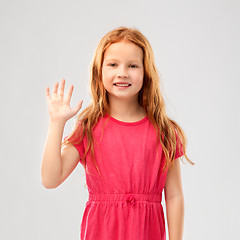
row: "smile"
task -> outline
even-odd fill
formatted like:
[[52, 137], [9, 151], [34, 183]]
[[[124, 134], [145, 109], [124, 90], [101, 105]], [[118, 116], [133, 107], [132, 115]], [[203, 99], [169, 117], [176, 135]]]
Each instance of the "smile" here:
[[126, 88], [132, 85], [130, 84], [122, 84], [118, 83], [120, 84], [113, 84], [116, 86], [120, 88]]

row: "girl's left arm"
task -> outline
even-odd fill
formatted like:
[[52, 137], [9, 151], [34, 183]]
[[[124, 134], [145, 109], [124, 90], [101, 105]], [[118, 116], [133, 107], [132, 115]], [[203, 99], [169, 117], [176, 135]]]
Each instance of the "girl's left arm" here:
[[183, 239], [184, 217], [184, 199], [181, 179], [180, 160], [179, 158], [174, 160], [175, 161], [173, 167], [169, 169], [167, 174], [165, 186], [164, 188], [165, 198], [166, 207], [167, 219], [168, 226], [169, 240], [181, 240]]

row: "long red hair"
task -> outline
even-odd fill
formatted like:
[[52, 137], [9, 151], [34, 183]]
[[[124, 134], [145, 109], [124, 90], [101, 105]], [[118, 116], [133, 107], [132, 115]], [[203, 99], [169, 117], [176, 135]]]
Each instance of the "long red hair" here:
[[90, 81], [92, 100], [88, 107], [86, 107], [78, 116], [74, 128], [71, 133], [62, 143], [62, 147], [67, 144], [72, 143], [76, 144], [81, 142], [86, 134], [88, 144], [87, 148], [81, 161], [86, 171], [86, 155], [90, 148], [90, 150], [94, 164], [99, 172], [94, 155], [94, 139], [92, 135], [92, 131], [97, 122], [99, 117], [103, 117], [106, 113], [110, 115], [110, 110], [107, 92], [105, 90], [102, 80], [102, 65], [106, 49], [112, 44], [123, 40], [127, 40], [139, 46], [143, 51], [143, 58], [144, 74], [143, 85], [139, 93], [138, 98], [139, 105], [143, 107], [149, 119], [153, 125], [157, 133], [157, 140], [161, 143], [165, 159], [166, 159], [163, 171], [165, 171], [167, 167], [171, 167], [173, 166], [176, 153], [176, 149], [181, 149], [185, 158], [193, 165], [195, 164], [186, 156], [186, 148], [187, 142], [185, 134], [181, 127], [173, 120], [168, 117], [166, 113], [164, 100], [160, 90], [160, 78], [156, 67], [152, 48], [149, 42], [143, 34], [138, 30], [134, 28], [128, 28], [122, 26], [107, 33], [99, 42], [95, 51], [90, 67]]

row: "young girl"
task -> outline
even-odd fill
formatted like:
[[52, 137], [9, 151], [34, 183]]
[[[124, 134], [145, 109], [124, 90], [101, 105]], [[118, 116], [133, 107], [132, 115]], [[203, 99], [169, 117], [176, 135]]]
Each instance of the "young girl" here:
[[165, 197], [168, 227], [170, 240], [181, 240], [183, 235], [184, 203], [180, 170], [180, 157], [184, 155], [190, 163], [194, 164], [186, 155], [186, 138], [184, 132], [176, 122], [168, 117], [165, 110], [165, 104], [159, 88], [159, 76], [156, 68], [152, 49], [146, 37], [136, 29], [123, 27], [119, 27], [106, 34], [99, 42], [91, 66], [91, 85], [92, 101], [90, 105], [78, 115], [75, 126], [71, 134], [62, 141], [64, 127], [68, 119], [76, 115], [81, 108], [83, 99], [73, 108], [69, 107], [73, 89], [72, 84], [64, 98], [65, 79], [62, 79], [59, 88], [56, 82], [51, 97], [47, 86], [46, 95], [50, 119], [47, 139], [43, 155], [41, 173], [43, 185], [47, 188], [56, 188], [66, 179], [80, 162], [85, 170], [89, 196], [82, 219], [80, 236], [82, 240], [166, 240], [165, 221], [161, 202], [163, 188], [165, 193]]

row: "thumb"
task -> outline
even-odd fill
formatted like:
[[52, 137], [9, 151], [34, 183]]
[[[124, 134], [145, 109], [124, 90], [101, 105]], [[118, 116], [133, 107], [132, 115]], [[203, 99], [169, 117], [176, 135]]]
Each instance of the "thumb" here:
[[83, 100], [82, 100], [80, 101], [79, 101], [77, 105], [73, 108], [73, 110], [75, 114], [80, 110], [82, 106]]

